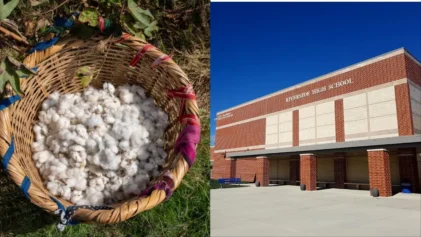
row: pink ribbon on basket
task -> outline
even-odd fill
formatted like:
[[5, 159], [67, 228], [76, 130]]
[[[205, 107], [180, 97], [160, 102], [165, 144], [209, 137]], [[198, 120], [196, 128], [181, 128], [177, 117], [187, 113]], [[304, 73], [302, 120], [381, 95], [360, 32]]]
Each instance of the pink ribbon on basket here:
[[171, 57], [165, 54], [163, 54], [155, 60], [152, 64], [151, 66], [153, 70], [154, 69], [156, 68], [163, 62], [168, 61], [172, 58]]
[[176, 153], [180, 152], [188, 164], [190, 168], [194, 162], [196, 157], [196, 146], [200, 141], [200, 133], [201, 131], [200, 126], [194, 125], [186, 125], [180, 134], [176, 141], [175, 147], [175, 151]]
[[147, 44], [143, 46], [138, 52], [132, 60], [129, 65], [132, 67], [134, 67], [146, 53], [149, 49], [154, 48], [154, 46], [150, 44]]
[[141, 197], [149, 196], [154, 190], [164, 190], [166, 194], [166, 196], [165, 200], [168, 200], [172, 195], [173, 194], [175, 185], [173, 176], [172, 175], [168, 170], [163, 176], [163, 180], [160, 182], [150, 186], [148, 188], [141, 192], [142, 193], [138, 196]]
[[105, 26], [105, 21], [103, 17], [101, 16], [99, 16], [98, 21], [98, 25], [101, 32], [104, 32]]

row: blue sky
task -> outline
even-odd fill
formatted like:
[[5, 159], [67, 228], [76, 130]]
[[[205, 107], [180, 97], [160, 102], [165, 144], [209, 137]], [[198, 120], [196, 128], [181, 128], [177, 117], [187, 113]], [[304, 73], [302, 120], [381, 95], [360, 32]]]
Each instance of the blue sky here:
[[211, 133], [213, 145], [215, 130], [215, 118], [217, 112], [330, 72], [401, 47], [404, 47], [419, 60], [421, 59], [421, 3], [216, 3], [212, 2], [211, 7]]

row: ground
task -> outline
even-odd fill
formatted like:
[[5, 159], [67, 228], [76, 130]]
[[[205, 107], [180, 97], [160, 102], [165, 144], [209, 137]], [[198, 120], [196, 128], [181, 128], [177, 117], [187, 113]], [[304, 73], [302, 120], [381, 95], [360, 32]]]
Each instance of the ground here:
[[252, 185], [243, 185], [243, 188], [211, 189], [211, 236], [420, 236], [421, 210], [421, 194], [404, 194], [400, 193], [388, 198], [374, 198], [370, 196], [368, 191], [336, 189], [327, 189], [315, 191], [301, 191], [298, 186], [282, 186], [256, 187]]

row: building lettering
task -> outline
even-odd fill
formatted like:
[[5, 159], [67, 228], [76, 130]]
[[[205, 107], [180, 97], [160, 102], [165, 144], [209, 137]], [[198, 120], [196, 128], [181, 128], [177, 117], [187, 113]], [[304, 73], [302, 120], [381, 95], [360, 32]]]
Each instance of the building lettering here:
[[330, 85], [317, 88], [310, 91], [305, 92], [295, 95], [291, 96], [286, 98], [286, 102], [290, 102], [290, 101], [306, 97], [310, 95], [312, 95], [322, 93], [332, 89], [334, 89], [351, 84], [353, 83], [352, 78], [351, 78], [331, 84]]

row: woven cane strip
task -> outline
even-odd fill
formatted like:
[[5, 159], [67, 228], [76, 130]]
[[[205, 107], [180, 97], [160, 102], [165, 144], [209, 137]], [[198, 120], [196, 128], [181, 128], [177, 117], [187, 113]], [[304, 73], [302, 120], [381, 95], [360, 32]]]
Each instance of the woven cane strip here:
[[[23, 62], [30, 67], [38, 66], [38, 74], [25, 79], [21, 80], [21, 87], [25, 94], [21, 100], [0, 112], [0, 154], [4, 154], [9, 147], [12, 135], [15, 139], [15, 151], [8, 167], [9, 174], [14, 182], [20, 186], [25, 176], [28, 176], [31, 181], [31, 185], [28, 191], [31, 202], [48, 211], [52, 212], [57, 209], [57, 204], [50, 199], [48, 190], [44, 187], [39, 173], [32, 159], [31, 144], [35, 138], [32, 130], [42, 103], [50, 94], [57, 90], [62, 93], [73, 93], [83, 91], [79, 81], [73, 77], [77, 69], [83, 66], [89, 66], [95, 73], [91, 85], [95, 87], [101, 87], [104, 82], [111, 82], [116, 86], [128, 83], [141, 85], [155, 101], [169, 116], [169, 125], [165, 133], [166, 144], [165, 149], [168, 155], [164, 170], [169, 170], [174, 178], [174, 190], [179, 186], [188, 169], [188, 164], [181, 155], [174, 152], [174, 144], [182, 127], [178, 120], [180, 101], [168, 98], [166, 94], [167, 89], [174, 89], [190, 84], [187, 76], [172, 59], [163, 62], [155, 69], [151, 68], [152, 62], [164, 53], [155, 48], [150, 48], [135, 67], [128, 67], [135, 54], [148, 43], [131, 35], [125, 39], [115, 44], [121, 38], [109, 38], [97, 37], [84, 41], [74, 38], [66, 38], [59, 40], [57, 44], [43, 51], [37, 51], [28, 56]], [[152, 208], [159, 204], [166, 198], [165, 190], [155, 190], [148, 196], [131, 200], [111, 205], [116, 209], [110, 210], [96, 210], [80, 209], [75, 212], [73, 218], [86, 223], [114, 223], [126, 220], [141, 212]], [[181, 114], [191, 114], [199, 116], [196, 100], [187, 100]], [[98, 49], [99, 41], [105, 41], [106, 48]], [[66, 207], [73, 203], [57, 198]], [[12, 89], [6, 87], [6, 96], [13, 95]], [[162, 177], [159, 177], [151, 183], [159, 182]]]

